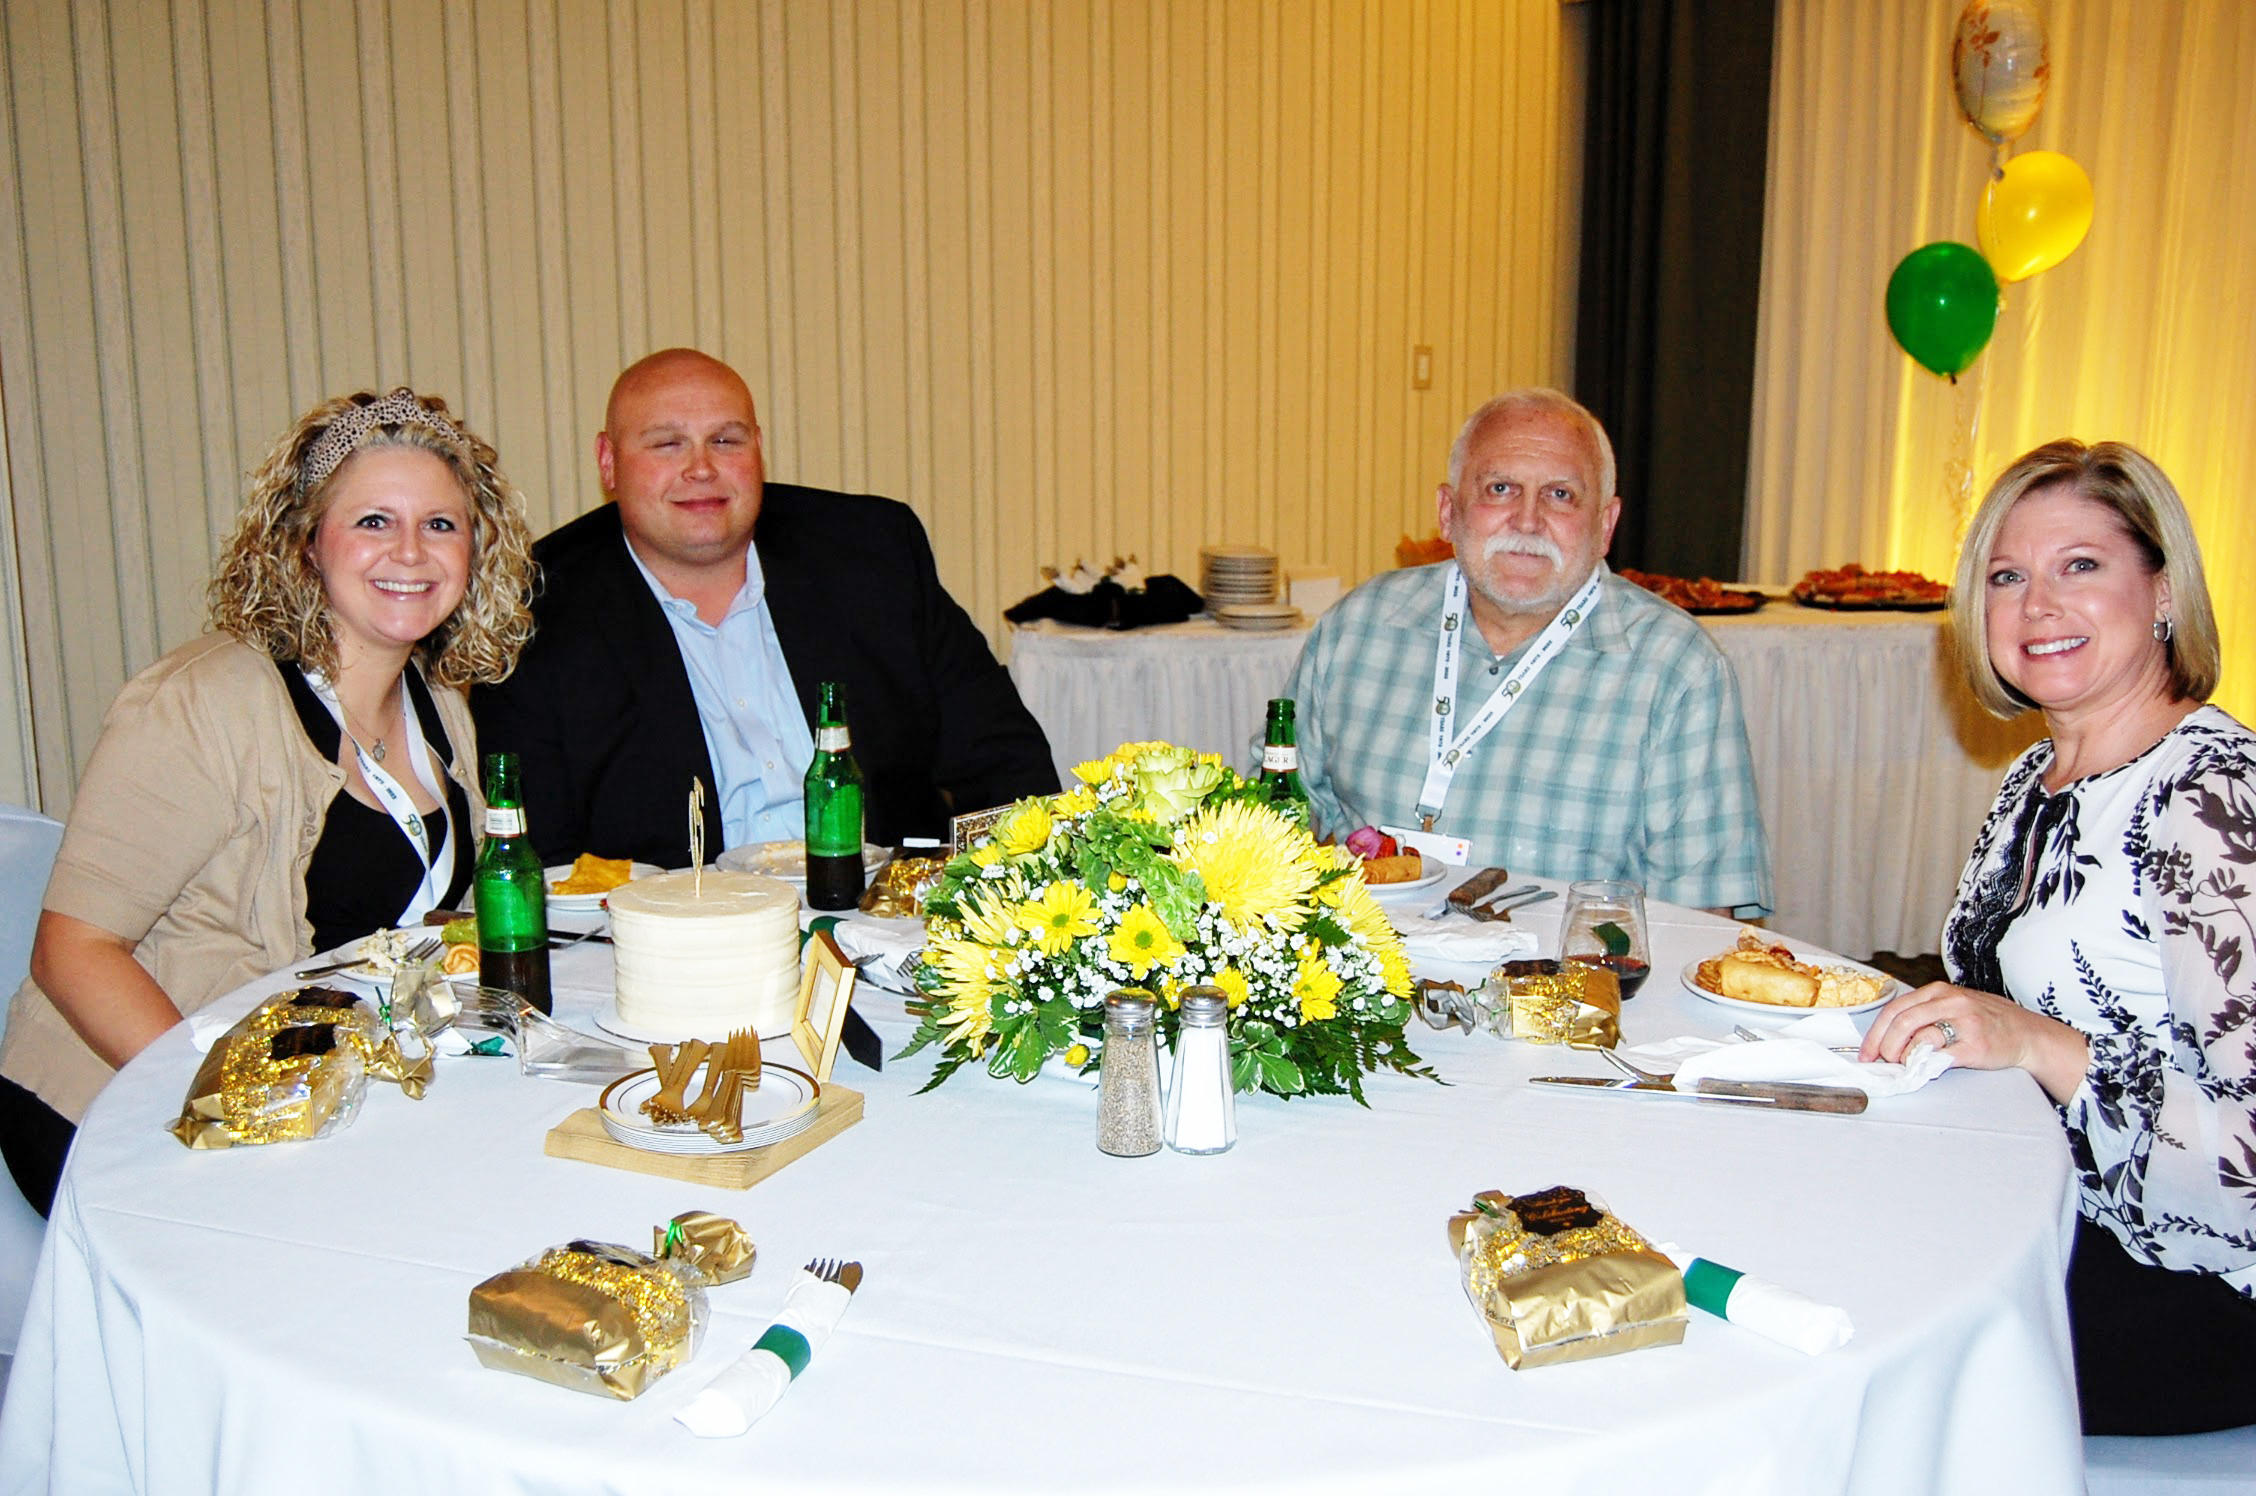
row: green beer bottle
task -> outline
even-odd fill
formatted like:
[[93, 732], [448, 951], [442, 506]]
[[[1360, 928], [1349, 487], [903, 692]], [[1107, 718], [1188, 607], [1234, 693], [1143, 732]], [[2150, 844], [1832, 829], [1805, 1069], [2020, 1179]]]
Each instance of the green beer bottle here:
[[515, 753], [492, 753], [485, 755], [486, 836], [476, 864], [473, 887], [480, 956], [480, 984], [513, 992], [544, 1014], [552, 1012], [544, 866], [527, 833]]
[[821, 684], [813, 757], [803, 783], [808, 904], [819, 911], [855, 908], [863, 892], [863, 779], [852, 751], [844, 704], [844, 688], [839, 682], [826, 681]]
[[1268, 789], [1271, 803], [1305, 825], [1309, 814], [1309, 798], [1300, 776], [1296, 738], [1295, 703], [1292, 698], [1276, 698], [1269, 701], [1260, 780]]

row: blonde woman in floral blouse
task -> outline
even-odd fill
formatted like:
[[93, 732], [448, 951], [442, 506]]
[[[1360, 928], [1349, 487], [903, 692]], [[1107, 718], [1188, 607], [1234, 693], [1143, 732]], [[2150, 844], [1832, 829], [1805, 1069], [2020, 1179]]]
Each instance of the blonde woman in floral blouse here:
[[1959, 651], [1978, 698], [2001, 717], [2040, 708], [2051, 734], [2013, 765], [1974, 847], [1943, 934], [1950, 983], [1927, 984], [1884, 1008], [1864, 1042], [1865, 1057], [1895, 1060], [1919, 1041], [1944, 1047], [1963, 1066], [2026, 1069], [2060, 1107], [2080, 1185], [2080, 1221], [2067, 1290], [2086, 1433], [2170, 1434], [2256, 1424], [2256, 734], [2206, 701], [2220, 673], [2216, 629], [2192, 527], [2167, 476], [2133, 447], [2058, 440], [2021, 457], [1995, 483], [1970, 527], [1951, 599]]

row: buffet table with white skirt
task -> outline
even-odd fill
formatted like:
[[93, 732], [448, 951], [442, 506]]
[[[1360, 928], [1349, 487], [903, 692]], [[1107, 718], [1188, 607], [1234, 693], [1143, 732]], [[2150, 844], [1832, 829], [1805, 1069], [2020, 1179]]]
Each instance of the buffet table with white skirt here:
[[[1775, 906], [1771, 924], [1852, 954], [1933, 952], [1967, 853], [2010, 760], [2042, 730], [2035, 715], [2000, 724], [1977, 707], [1949, 655], [1945, 614], [1832, 613], [1775, 601], [1753, 615], [1702, 619], [1737, 671], [1773, 868]], [[1023, 699], [1044, 728], [1065, 783], [1076, 763], [1105, 754], [1124, 741], [1156, 737], [1214, 753], [1243, 768], [1261, 732], [1266, 700], [1287, 690], [1307, 631], [1249, 634], [1198, 620], [1169, 628], [1111, 632], [1046, 622], [1014, 631], [1010, 671]]]
[[[1374, 1076], [1368, 1100], [1242, 1098], [1236, 1149], [1215, 1157], [1108, 1158], [1094, 1147], [1096, 1092], [1064, 1079], [1014, 1085], [969, 1069], [926, 1096], [929, 1054], [835, 1077], [867, 1094], [866, 1120], [742, 1194], [543, 1156], [545, 1132], [596, 1097], [592, 1087], [523, 1078], [509, 1058], [445, 1058], [425, 1101], [377, 1085], [351, 1127], [319, 1142], [191, 1153], [166, 1133], [197, 1062], [183, 1025], [138, 1056], [93, 1104], [64, 1177], [0, 1425], [0, 1490], [161, 1493], [1102, 1491], [1892, 1493], [2074, 1492], [2081, 1484], [2062, 1283], [2074, 1203], [2066, 1151], [2054, 1111], [2025, 1075], [1954, 1072], [1851, 1118], [1534, 1088], [1531, 1074], [1607, 1074], [1597, 1056], [1412, 1025], [1412, 1043], [1449, 1083]], [[1631, 1227], [1847, 1309], [1857, 1333], [1846, 1347], [1812, 1358], [1695, 1311], [1683, 1345], [1516, 1373], [1505, 1366], [1460, 1286], [1444, 1223], [1483, 1188], [1521, 1194], [1563, 1182], [1600, 1194]], [[553, 1244], [584, 1237], [647, 1246], [652, 1226], [693, 1207], [740, 1219], [760, 1246], [752, 1277], [711, 1291], [714, 1318], [697, 1358], [630, 1404], [482, 1369], [463, 1339], [470, 1288]], [[858, 1259], [867, 1274], [837, 1333], [767, 1419], [738, 1439], [696, 1439], [672, 1416], [771, 1322], [796, 1267], [818, 1257]], [[1654, 978], [1624, 1013], [1627, 1042], [1729, 1032], [1734, 1015], [1685, 992], [1673, 973], [1730, 942], [1733, 927], [1694, 912], [1653, 906]], [[609, 987], [609, 952], [586, 944], [556, 956], [559, 1016], [585, 1022]], [[896, 999], [865, 991], [861, 1004], [894, 1049], [909, 1031]], [[1550, 949], [1558, 900], [1524, 915]]]

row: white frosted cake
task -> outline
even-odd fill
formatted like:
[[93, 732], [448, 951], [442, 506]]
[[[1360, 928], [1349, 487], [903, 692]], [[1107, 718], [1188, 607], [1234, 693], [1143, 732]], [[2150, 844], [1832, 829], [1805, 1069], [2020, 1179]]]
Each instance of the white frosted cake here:
[[750, 1026], [765, 1037], [789, 1032], [799, 987], [799, 893], [791, 886], [763, 875], [707, 870], [700, 885], [694, 872], [676, 872], [635, 880], [608, 895], [614, 951], [617, 1013], [621, 1024], [676, 1039], [699, 1038], [718, 1041], [734, 1030]]

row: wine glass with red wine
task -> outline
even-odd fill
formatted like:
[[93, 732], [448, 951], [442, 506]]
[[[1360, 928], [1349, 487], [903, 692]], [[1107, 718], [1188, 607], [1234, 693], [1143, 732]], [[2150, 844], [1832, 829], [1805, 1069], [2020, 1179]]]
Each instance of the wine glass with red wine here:
[[1617, 880], [1595, 880], [1570, 883], [1562, 924], [1561, 958], [1607, 968], [1616, 974], [1624, 1002], [1634, 996], [1650, 973], [1650, 949], [1642, 887], [1632, 882]]

